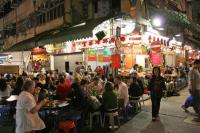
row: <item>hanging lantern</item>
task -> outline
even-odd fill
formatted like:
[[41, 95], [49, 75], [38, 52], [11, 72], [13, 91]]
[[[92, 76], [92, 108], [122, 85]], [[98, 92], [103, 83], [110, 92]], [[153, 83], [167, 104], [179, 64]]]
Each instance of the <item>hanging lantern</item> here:
[[82, 42], [83, 47], [86, 47], [86, 42]]
[[115, 42], [115, 38], [113, 38], [115, 37], [111, 38], [111, 42], [114, 43]]
[[103, 39], [103, 43], [107, 43], [109, 41], [107, 39]]
[[92, 46], [93, 45], [93, 41], [90, 41], [89, 44], [89, 46]]
[[100, 40], [96, 40], [96, 44], [100, 44]]
[[125, 41], [125, 37], [123, 36], [121, 36], [120, 39], [122, 42]]

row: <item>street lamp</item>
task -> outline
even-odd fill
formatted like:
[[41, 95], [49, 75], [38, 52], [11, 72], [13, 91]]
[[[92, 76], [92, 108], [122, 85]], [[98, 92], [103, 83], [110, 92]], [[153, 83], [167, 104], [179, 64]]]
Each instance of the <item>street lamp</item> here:
[[153, 19], [152, 22], [153, 26], [157, 27], [161, 27], [163, 23], [161, 18], [157, 17]]

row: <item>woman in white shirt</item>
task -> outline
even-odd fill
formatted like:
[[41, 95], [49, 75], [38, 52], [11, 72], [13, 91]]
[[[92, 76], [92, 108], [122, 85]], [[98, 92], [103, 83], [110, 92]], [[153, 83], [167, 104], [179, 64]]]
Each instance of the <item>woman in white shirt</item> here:
[[[38, 98], [39, 90], [36, 90], [34, 81], [28, 80], [24, 83], [23, 87], [23, 91], [20, 94], [17, 101], [16, 110], [16, 133], [26, 133], [34, 131], [41, 130], [45, 128], [45, 124], [44, 123], [40, 118], [38, 114], [38, 110], [49, 101], [46, 99], [38, 103], [36, 103]], [[33, 95], [34, 93], [34, 97]]]

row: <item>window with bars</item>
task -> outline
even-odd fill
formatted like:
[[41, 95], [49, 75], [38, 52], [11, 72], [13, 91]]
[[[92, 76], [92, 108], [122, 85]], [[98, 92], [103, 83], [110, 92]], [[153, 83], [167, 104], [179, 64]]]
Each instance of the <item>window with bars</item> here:
[[[37, 25], [41, 25], [53, 20], [63, 16], [64, 14], [64, 0], [58, 0], [55, 2], [54, 0], [54, 3], [49, 2], [45, 4], [46, 11], [47, 12], [43, 13], [43, 17], [38, 17], [41, 15], [37, 15]], [[43, 10], [44, 12], [44, 9]]]

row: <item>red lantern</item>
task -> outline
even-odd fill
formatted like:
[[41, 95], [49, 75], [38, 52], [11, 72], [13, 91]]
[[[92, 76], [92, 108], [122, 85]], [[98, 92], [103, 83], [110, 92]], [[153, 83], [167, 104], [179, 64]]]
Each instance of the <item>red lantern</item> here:
[[121, 41], [125, 41], [125, 37], [123, 36], [121, 36], [120, 39]]
[[86, 47], [86, 42], [82, 42], [83, 47]]
[[96, 44], [100, 44], [100, 40], [96, 40]]
[[103, 43], [107, 43], [109, 41], [107, 39], [103, 39]]
[[115, 38], [113, 38], [115, 37], [111, 38], [111, 42], [114, 43], [115, 42]]
[[89, 46], [92, 46], [93, 45], [93, 41], [90, 41], [89, 44]]

